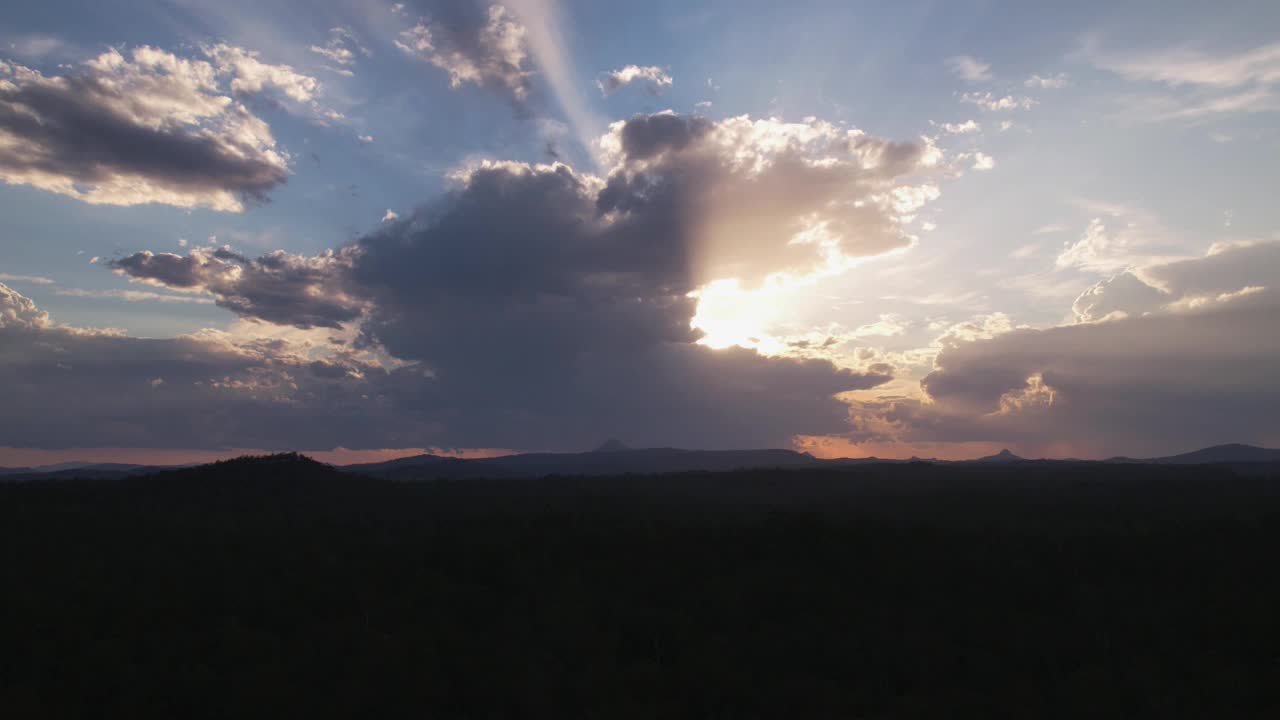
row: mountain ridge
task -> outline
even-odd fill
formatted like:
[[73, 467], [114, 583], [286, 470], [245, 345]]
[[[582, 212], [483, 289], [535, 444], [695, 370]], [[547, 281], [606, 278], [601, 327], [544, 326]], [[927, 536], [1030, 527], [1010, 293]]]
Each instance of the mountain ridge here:
[[[332, 466], [345, 473], [387, 479], [536, 478], [552, 475], [613, 475], [694, 472], [722, 472], [753, 469], [790, 469], [913, 463], [960, 464], [1079, 463], [1173, 465], [1221, 465], [1254, 466], [1280, 463], [1280, 450], [1241, 444], [1217, 445], [1175, 455], [1147, 458], [1112, 457], [1103, 460], [1053, 459], [1027, 459], [1004, 449], [993, 455], [968, 460], [950, 461], [914, 457], [908, 460], [871, 457], [822, 459], [790, 449], [698, 450], [666, 447], [654, 448], [632, 448], [612, 438], [591, 451], [572, 453], [526, 453], [484, 458], [462, 458], [430, 454], [424, 454], [387, 461]], [[66, 478], [116, 479], [176, 470], [192, 466], [155, 466], [113, 463], [61, 463], [53, 466], [0, 468], [0, 479], [11, 481]], [[307, 457], [293, 452], [292, 457]]]

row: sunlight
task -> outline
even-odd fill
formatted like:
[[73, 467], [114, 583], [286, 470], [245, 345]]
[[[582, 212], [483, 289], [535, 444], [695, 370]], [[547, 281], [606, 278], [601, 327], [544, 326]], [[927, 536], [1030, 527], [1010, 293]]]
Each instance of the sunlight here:
[[780, 315], [779, 288], [775, 285], [767, 285], [754, 290], [744, 290], [737, 279], [726, 279], [712, 282], [689, 294], [698, 300], [697, 309], [690, 326], [705, 333], [698, 343], [714, 349], [722, 349], [735, 346], [758, 349], [766, 337], [766, 330]]

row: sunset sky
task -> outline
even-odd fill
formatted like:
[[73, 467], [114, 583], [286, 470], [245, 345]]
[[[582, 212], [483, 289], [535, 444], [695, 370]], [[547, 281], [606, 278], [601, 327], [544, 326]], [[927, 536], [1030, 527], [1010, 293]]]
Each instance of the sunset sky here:
[[1263, 2], [756, 2], [517, 0], [323, 1], [55, 0], [6, 8], [0, 44], [0, 466], [72, 461], [187, 462], [258, 450], [299, 449], [336, 463], [426, 452], [581, 451], [614, 436], [633, 447], [792, 448], [826, 456], [971, 458], [1005, 448], [1033, 457], [1153, 456], [1232, 441], [1280, 447], [1280, 4]]

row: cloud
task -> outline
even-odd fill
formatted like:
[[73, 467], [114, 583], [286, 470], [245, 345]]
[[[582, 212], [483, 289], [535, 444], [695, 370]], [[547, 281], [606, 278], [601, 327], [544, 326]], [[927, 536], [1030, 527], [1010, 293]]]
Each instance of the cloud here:
[[[0, 287], [0, 381], [9, 391], [0, 407], [0, 424], [12, 429], [5, 441], [24, 447], [289, 448], [377, 448], [388, 442], [400, 447], [416, 447], [412, 441], [488, 438], [520, 440], [518, 447], [586, 447], [616, 430], [645, 444], [663, 442], [717, 447], [786, 443], [793, 429], [825, 430], [843, 425], [846, 407], [830, 395], [868, 380], [821, 362], [767, 360], [749, 351], [716, 352], [693, 345], [642, 347], [633, 355], [581, 356], [570, 384], [556, 389], [522, 386], [518, 395], [504, 394], [516, 384], [496, 375], [496, 387], [470, 396], [463, 376], [448, 382], [433, 378], [418, 363], [390, 369], [344, 350], [318, 358], [304, 347], [281, 341], [244, 341], [213, 331], [159, 340], [133, 338], [122, 334], [51, 326], [29, 301]], [[505, 367], [523, 374], [519, 354], [505, 353], [506, 361], [479, 355], [486, 372]]]
[[909, 244], [901, 219], [935, 194], [926, 178], [943, 170], [941, 153], [925, 140], [898, 144], [813, 120], [801, 123], [735, 118], [720, 123], [661, 112], [618, 123], [601, 142], [611, 168], [607, 178], [579, 172], [561, 163], [542, 165], [487, 161], [458, 170], [452, 193], [404, 218], [391, 218], [351, 246], [312, 259], [278, 253], [252, 260], [226, 250], [198, 249], [185, 256], [141, 253], [114, 260], [111, 267], [140, 282], [211, 293], [219, 304], [247, 318], [302, 327], [357, 328], [356, 347], [377, 348], [417, 374], [398, 374], [396, 407], [433, 427], [432, 434], [412, 444], [530, 448], [589, 447], [603, 433], [637, 443], [715, 447], [789, 445], [793, 436], [844, 430], [848, 408], [835, 395], [889, 381], [887, 365], [849, 371], [823, 359], [765, 356], [743, 348], [712, 350], [692, 327], [701, 285], [728, 272], [754, 283], [776, 273], [831, 272], [830, 261], [876, 254]]
[[132, 302], [144, 302], [151, 301], [171, 303], [204, 304], [215, 304], [212, 298], [187, 295], [174, 295], [143, 291], [115, 289], [97, 290], [74, 288], [59, 288], [54, 290], [54, 294], [62, 296], [104, 299], [117, 299]]
[[1049, 89], [1059, 89], [1067, 86], [1070, 82], [1069, 76], [1065, 73], [1059, 73], [1055, 75], [1043, 76], [1033, 74], [1023, 83], [1027, 88]]
[[65, 76], [49, 77], [25, 67], [0, 62], [0, 181], [28, 185], [95, 204], [130, 205], [153, 203], [239, 212], [247, 201], [261, 200], [288, 176], [288, 156], [279, 150], [267, 124], [218, 89], [218, 69], [204, 61], [186, 59], [149, 47], [138, 47], [127, 58], [114, 48], [87, 62]]
[[118, 273], [136, 281], [188, 292], [205, 292], [213, 295], [217, 305], [243, 316], [301, 328], [323, 327], [336, 328], [361, 316], [364, 305], [344, 289], [342, 271], [351, 266], [356, 252], [352, 249], [306, 257], [276, 251], [252, 260], [225, 248], [195, 248], [185, 256], [144, 251], [111, 260], [108, 265]]
[[394, 45], [405, 52], [449, 73], [451, 87], [456, 89], [468, 83], [500, 92], [519, 106], [529, 97], [531, 72], [525, 66], [528, 54], [524, 28], [502, 5], [492, 5], [483, 13], [469, 3], [442, 3], [431, 17], [421, 19], [413, 26], [399, 33]]
[[995, 166], [994, 158], [981, 152], [974, 152], [974, 161], [972, 167], [975, 170], [992, 170]]
[[49, 278], [41, 276], [23, 275], [19, 275], [7, 273], [0, 273], [0, 281], [9, 282], [14, 282], [27, 283], [41, 285], [48, 285], [55, 284], [53, 280]]
[[212, 60], [218, 73], [231, 77], [231, 90], [236, 94], [251, 95], [270, 91], [277, 92], [285, 98], [298, 103], [308, 103], [315, 99], [320, 90], [320, 83], [316, 78], [299, 73], [287, 65], [275, 65], [262, 62], [259, 58], [259, 53], [224, 44], [202, 47], [203, 52]]
[[398, 219], [399, 215], [391, 209], [387, 209], [383, 216], [381, 220], [383, 222], [389, 222]]
[[209, 331], [167, 339], [134, 338], [115, 332], [56, 326], [31, 301], [0, 284], [0, 385], [6, 388], [5, 402], [0, 404], [0, 424], [7, 428], [5, 441], [19, 447], [140, 447], [217, 449], [230, 447], [329, 448], [348, 443], [370, 448], [383, 441], [412, 447], [411, 439], [429, 436], [432, 424], [418, 413], [403, 411], [396, 401], [400, 385], [421, 383], [421, 371], [415, 368], [389, 369], [349, 351], [331, 351], [323, 358], [310, 355], [312, 348], [280, 341], [239, 341], [224, 333]]
[[620, 89], [636, 82], [642, 82], [649, 93], [653, 95], [661, 94], [673, 84], [673, 79], [666, 71], [659, 67], [653, 66], [642, 67], [634, 65], [629, 65], [622, 68], [601, 74], [597, 81], [597, 85], [603, 95], [608, 96]]
[[50, 326], [48, 315], [38, 309], [34, 302], [0, 282], [0, 329], [16, 328], [21, 329], [36, 329]]
[[954, 442], [982, 440], [1034, 448], [1053, 443], [1087, 457], [1120, 453], [1165, 454], [1221, 442], [1268, 442], [1280, 429], [1274, 409], [1280, 397], [1273, 369], [1280, 361], [1280, 338], [1273, 329], [1280, 296], [1271, 286], [1280, 275], [1280, 243], [1220, 245], [1207, 256], [1154, 265], [1116, 276], [1084, 293], [1074, 304], [1081, 323], [1039, 330], [1018, 328], [982, 339], [949, 343], [937, 356], [934, 369], [922, 382], [925, 400], [884, 398], [855, 404], [855, 438], [892, 438]]
[[1145, 218], [1116, 208], [1109, 217], [1096, 217], [1092, 219], [1083, 234], [1073, 243], [1066, 243], [1054, 262], [1058, 269], [1074, 269], [1102, 273], [1115, 273], [1131, 267], [1148, 264], [1163, 258], [1169, 258], [1179, 254], [1163, 237], [1164, 231]]
[[1090, 46], [1085, 49], [1097, 67], [1114, 72], [1129, 79], [1158, 82], [1174, 87], [1186, 85], [1201, 85], [1227, 89], [1254, 84], [1269, 85], [1280, 83], [1280, 42], [1237, 53], [1216, 56], [1185, 47], [1150, 52], [1114, 55], [1101, 52], [1095, 47]]
[[1089, 42], [1082, 52], [1096, 67], [1113, 72], [1129, 80], [1161, 84], [1171, 90], [1166, 94], [1126, 99], [1126, 114], [1140, 121], [1162, 121], [1171, 120], [1198, 121], [1217, 115], [1280, 111], [1280, 98], [1275, 91], [1280, 82], [1280, 42], [1240, 52], [1215, 55], [1187, 47], [1117, 54], [1100, 50], [1095, 42]]
[[970, 119], [962, 123], [945, 123], [938, 126], [945, 134], [967, 134], [976, 133], [981, 131], [981, 126], [974, 120]]
[[[909, 246], [913, 240], [903, 225], [938, 193], [933, 176], [943, 168], [943, 154], [927, 139], [901, 144], [814, 119], [798, 123], [738, 117], [716, 122], [703, 118], [661, 113], [615, 123], [600, 145], [616, 165], [599, 197], [599, 207], [608, 212], [676, 224], [699, 284], [733, 277], [751, 287], [776, 274], [802, 276], [843, 271], [851, 260]], [[672, 232], [664, 227], [655, 227], [652, 234]]]
[[367, 144], [374, 142], [374, 137], [370, 135], [358, 135], [357, 140], [362, 143]]
[[347, 28], [339, 26], [330, 29], [328, 39], [324, 46], [310, 45], [310, 51], [324, 58], [338, 67], [325, 66], [330, 70], [346, 76], [351, 76], [355, 73], [348, 68], [355, 65], [358, 55], [369, 56], [370, 52], [361, 45], [352, 31]]
[[961, 55], [948, 58], [946, 64], [950, 72], [965, 81], [971, 83], [991, 81], [990, 65], [968, 55]]
[[973, 93], [964, 93], [960, 98], [962, 102], [976, 105], [989, 111], [1029, 110], [1038, 103], [1030, 97], [1009, 95], [999, 96], [994, 95], [990, 92]]

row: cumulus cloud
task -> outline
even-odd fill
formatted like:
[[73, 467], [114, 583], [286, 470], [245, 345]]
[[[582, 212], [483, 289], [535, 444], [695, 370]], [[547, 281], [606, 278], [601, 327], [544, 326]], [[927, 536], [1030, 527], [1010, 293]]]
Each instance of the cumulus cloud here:
[[673, 83], [673, 78], [662, 68], [655, 66], [642, 67], [634, 65], [629, 65], [622, 68], [603, 73], [596, 82], [603, 95], [608, 96], [622, 88], [637, 82], [642, 82], [650, 94], [657, 95], [669, 88]]
[[962, 102], [969, 103], [993, 112], [1000, 111], [1029, 110], [1038, 103], [1030, 97], [1009, 95], [997, 96], [990, 92], [973, 93], [964, 93], [960, 98]]
[[1070, 81], [1069, 76], [1065, 73], [1058, 73], [1055, 75], [1043, 76], [1036, 74], [1032, 74], [1024, 83], [1025, 87], [1043, 89], [1059, 89], [1067, 86]]
[[976, 133], [981, 131], [981, 126], [974, 120], [970, 119], [962, 123], [944, 123], [938, 126], [941, 131], [947, 134], [967, 134]]
[[1126, 453], [1164, 454], [1221, 442], [1269, 442], [1280, 429], [1273, 409], [1280, 400], [1273, 369], [1280, 361], [1280, 337], [1272, 329], [1280, 298], [1273, 286], [1280, 273], [1280, 243], [1221, 245], [1207, 256], [1154, 265], [1117, 276], [1087, 291], [1076, 302], [1077, 314], [1090, 321], [1045, 329], [1016, 329], [986, 338], [951, 343], [936, 357], [934, 370], [922, 382], [925, 400], [889, 398], [854, 404], [855, 438], [937, 441], [991, 441], [1035, 447], [1054, 442], [1086, 457]]
[[25, 329], [35, 329], [47, 327], [49, 323], [48, 314], [39, 310], [34, 302], [3, 284], [0, 284], [0, 329], [14, 328]]
[[367, 448], [386, 441], [405, 447], [430, 433], [432, 423], [420, 413], [405, 410], [397, 403], [400, 385], [421, 383], [422, 374], [419, 368], [390, 369], [345, 350], [315, 357], [306, 346], [273, 340], [240, 340], [212, 330], [170, 339], [141, 339], [114, 332], [55, 326], [31, 301], [0, 284], [0, 386], [6, 388], [5, 402], [0, 404], [0, 424], [6, 428], [6, 443], [22, 447], [138, 447], [205, 448], [251, 447], [325, 449], [352, 442]]
[[298, 103], [309, 103], [315, 98], [320, 88], [319, 80], [298, 72], [288, 65], [273, 65], [259, 60], [259, 53], [224, 44], [218, 44], [202, 48], [203, 52], [212, 60], [218, 73], [231, 77], [231, 88], [234, 93], [250, 95], [271, 91], [280, 93], [283, 97]]
[[[719, 123], [662, 112], [618, 123], [601, 142], [611, 167], [607, 178], [578, 172], [563, 164], [479, 163], [453, 174], [457, 187], [446, 197], [403, 218], [390, 218], [350, 247], [310, 259], [278, 253], [252, 260], [224, 249], [202, 248], [182, 256], [142, 252], [112, 261], [113, 269], [138, 281], [212, 294], [218, 303], [248, 318], [303, 327], [358, 326], [357, 347], [378, 348], [418, 374], [396, 386], [398, 408], [433, 426], [433, 434], [410, 445], [570, 448], [589, 446], [602, 434], [626, 437], [629, 442], [714, 447], [788, 445], [793, 436], [840, 432], [847, 421], [847, 406], [835, 395], [887, 382], [890, 368], [841, 369], [825, 359], [764, 356], [742, 347], [716, 351], [698, 343], [696, 290], [712, 279], [731, 276], [755, 283], [776, 273], [828, 272], [833, 259], [877, 254], [909, 244], [902, 220], [936, 193], [928, 176], [941, 170], [942, 154], [927, 141], [896, 143], [813, 120], [797, 123], [736, 118]], [[894, 332], [889, 319], [869, 332]]]
[[[824, 430], [844, 424], [845, 407], [829, 395], [868, 380], [820, 362], [766, 360], [746, 350], [718, 353], [693, 345], [639, 348], [635, 355], [580, 356], [573, 383], [562, 388], [523, 386], [519, 395], [502, 395], [511, 384], [495, 376], [501, 387], [467, 395], [465, 377], [446, 382], [417, 363], [389, 368], [345, 350], [317, 356], [297, 344], [276, 340], [243, 341], [212, 330], [171, 339], [138, 339], [115, 333], [52, 326], [31, 302], [0, 285], [0, 381], [9, 391], [0, 407], [0, 423], [11, 430], [5, 440], [17, 446], [52, 448], [74, 446], [217, 448], [236, 447], [299, 448], [414, 446], [424, 440], [476, 442], [478, 438], [508, 438], [533, 447], [584, 447], [617, 430], [638, 442], [693, 444], [712, 447], [785, 443], [793, 430]], [[523, 373], [518, 353], [506, 353], [508, 369]], [[495, 359], [489, 357], [485, 370], [495, 370]]]
[[965, 81], [973, 83], [989, 81], [991, 76], [989, 64], [967, 55], [961, 55], [948, 58], [946, 64], [950, 72]]
[[483, 12], [469, 3], [442, 3], [429, 18], [422, 18], [413, 26], [399, 33], [394, 45], [405, 52], [449, 73], [451, 87], [458, 88], [468, 83], [501, 92], [519, 106], [529, 97], [531, 72], [525, 66], [528, 56], [525, 28], [502, 5], [493, 5]]
[[343, 288], [345, 270], [353, 263], [356, 252], [350, 249], [307, 257], [276, 251], [252, 260], [226, 248], [195, 248], [185, 255], [144, 251], [111, 260], [108, 265], [118, 273], [136, 281], [189, 292], [204, 292], [213, 295], [217, 305], [240, 315], [301, 328], [322, 327], [336, 328], [361, 316], [364, 305]]
[[1107, 217], [1094, 217], [1077, 241], [1065, 243], [1054, 263], [1058, 269], [1076, 269], [1101, 273], [1115, 273], [1131, 267], [1149, 264], [1176, 252], [1167, 242], [1159, 228], [1154, 228], [1149, 220], [1119, 210]]
[[804, 275], [841, 271], [851, 258], [875, 255], [911, 245], [912, 238], [903, 225], [938, 193], [934, 175], [943, 163], [943, 154], [926, 139], [901, 144], [811, 118], [798, 123], [742, 116], [719, 121], [661, 113], [614, 124], [600, 146], [617, 164], [597, 202], [608, 213], [676, 221], [699, 283], [732, 277], [754, 286], [774, 274]]
[[218, 77], [223, 70], [207, 62], [182, 58], [148, 46], [133, 49], [128, 57], [113, 48], [62, 76], [49, 77], [29, 68], [0, 62], [0, 181], [28, 185], [95, 204], [129, 205], [155, 203], [229, 211], [243, 211], [245, 201], [262, 199], [288, 176], [288, 157], [277, 146], [267, 124], [219, 90]]

